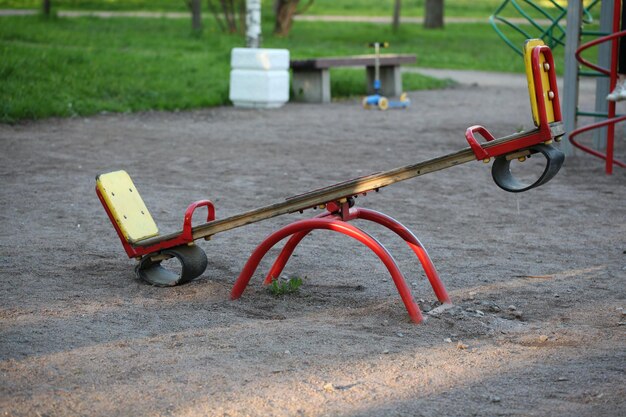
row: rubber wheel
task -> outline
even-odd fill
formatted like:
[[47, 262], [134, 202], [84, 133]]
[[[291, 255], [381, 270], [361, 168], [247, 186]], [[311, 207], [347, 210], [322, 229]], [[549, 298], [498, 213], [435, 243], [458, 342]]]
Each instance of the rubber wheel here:
[[379, 109], [385, 111], [383, 110], [387, 110], [389, 106], [389, 102], [387, 98], [385, 97], [381, 97], [379, 100], [378, 105]]
[[492, 166], [492, 176], [496, 184], [503, 190], [514, 193], [526, 191], [544, 184], [554, 177], [558, 172], [563, 164], [564, 160], [564, 155], [560, 150], [549, 145], [540, 144], [529, 148], [532, 154], [541, 154], [546, 160], [546, 165], [543, 172], [539, 178], [532, 183], [526, 183], [521, 181], [512, 174], [510, 168], [511, 161], [506, 159], [506, 156], [502, 156], [496, 157]]
[[404, 102], [408, 101], [408, 97], [406, 93], [402, 93], [399, 98], [400, 102]]
[[370, 109], [370, 106], [369, 106], [367, 97], [364, 97], [362, 100], [362, 105], [364, 109]]
[[162, 287], [180, 285], [188, 282], [199, 276], [205, 271], [208, 261], [205, 253], [202, 249], [195, 245], [189, 246], [185, 245], [163, 250], [159, 253], [176, 259], [180, 264], [180, 271], [177, 272], [163, 267], [161, 264], [162, 260], [152, 261], [153, 254], [144, 256], [135, 269], [136, 275], [141, 279], [153, 285]]

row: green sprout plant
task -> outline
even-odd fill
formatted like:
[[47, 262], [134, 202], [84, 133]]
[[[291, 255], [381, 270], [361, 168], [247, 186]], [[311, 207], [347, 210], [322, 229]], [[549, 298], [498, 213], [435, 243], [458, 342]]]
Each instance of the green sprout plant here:
[[288, 279], [284, 279], [274, 278], [268, 289], [271, 294], [275, 296], [281, 296], [283, 295], [297, 293], [299, 289], [303, 282], [302, 278], [294, 276]]

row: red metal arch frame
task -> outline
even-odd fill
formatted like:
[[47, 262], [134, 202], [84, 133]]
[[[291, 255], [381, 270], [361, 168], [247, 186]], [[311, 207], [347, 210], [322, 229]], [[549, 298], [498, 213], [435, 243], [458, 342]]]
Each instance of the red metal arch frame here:
[[405, 279], [392, 256], [382, 244], [365, 232], [346, 222], [353, 219], [361, 219], [375, 222], [391, 230], [403, 239], [416, 254], [439, 301], [450, 305], [450, 299], [428, 254], [414, 234], [401, 224], [392, 218], [376, 211], [359, 208], [336, 212], [326, 212], [312, 219], [298, 221], [286, 226], [270, 235], [255, 249], [242, 270], [233, 287], [231, 294], [231, 299], [238, 299], [243, 293], [260, 262], [269, 250], [286, 237], [291, 236], [274, 263], [263, 283], [268, 284], [281, 273], [296, 247], [312, 230], [321, 229], [329, 230], [341, 233], [351, 237], [368, 246], [381, 260], [387, 268], [394, 282], [411, 320], [416, 323], [421, 323], [424, 319], [422, 314], [410, 291]]
[[[607, 116], [607, 120], [591, 124], [575, 130], [569, 133], [568, 137], [570, 142], [576, 147], [590, 154], [605, 160], [605, 173], [612, 174], [614, 164], [626, 169], [626, 163], [625, 163], [614, 158], [614, 146], [615, 124], [626, 120], [626, 116], [622, 116], [616, 117], [615, 102], [609, 102]], [[575, 54], [576, 59], [582, 64], [610, 77], [609, 89], [614, 90], [617, 80], [618, 38], [626, 36], [626, 31], [619, 31], [621, 11], [621, 2], [615, 0], [613, 14], [614, 18], [613, 23], [613, 33], [609, 35], [600, 37], [579, 47]], [[607, 132], [606, 153], [599, 152], [574, 140], [574, 137], [584, 132], [607, 126]], [[611, 60], [610, 69], [601, 67], [589, 61], [582, 57], [582, 52], [586, 49], [611, 40]], [[621, 42], [626, 41], [622, 38]]]
[[[416, 255], [424, 270], [425, 274], [431, 285], [438, 299], [442, 303], [451, 303], [450, 299], [444, 286], [427, 252], [417, 237], [406, 227], [396, 220], [382, 213], [373, 210], [362, 208], [354, 208], [350, 210], [350, 218], [365, 220], [371, 221], [383, 226], [392, 231], [402, 238]], [[278, 256], [267, 275], [265, 279], [264, 284], [268, 285], [281, 274], [288, 261], [295, 249], [302, 239], [308, 235], [312, 230], [297, 233], [292, 235]], [[317, 217], [327, 217], [333, 214], [327, 212]], [[333, 215], [336, 219], [339, 215]]]
[[617, 117], [588, 125], [577, 129], [573, 131], [569, 134], [569, 139], [572, 144], [583, 151], [606, 161], [606, 166], [605, 171], [610, 174], [612, 171], [612, 165], [614, 164], [623, 168], [626, 168], [626, 163], [614, 158], [613, 156], [614, 150], [614, 138], [611, 134], [610, 140], [607, 144], [607, 153], [600, 152], [588, 146], [584, 145], [573, 139], [575, 136], [588, 131], [607, 126], [612, 130], [614, 129], [614, 125], [618, 123], [626, 120], [626, 115]]
[[[614, 158], [614, 132], [615, 124], [626, 120], [626, 116], [622, 116], [616, 117], [615, 103], [610, 102], [608, 108], [607, 120], [594, 123], [574, 130], [567, 135], [571, 144], [585, 152], [597, 157], [605, 160], [605, 172], [611, 175], [613, 163], [614, 164], [626, 169], [626, 163]], [[612, 53], [611, 62], [612, 68], [617, 68], [617, 38], [626, 36], [626, 31], [622, 31], [601, 37], [585, 44], [578, 49], [575, 55], [578, 61], [582, 64], [610, 77], [610, 90], [614, 89], [617, 80], [616, 71], [607, 69], [590, 62], [581, 56], [582, 52], [591, 47], [608, 41], [612, 41]], [[607, 126], [607, 136], [606, 153], [600, 152], [580, 143], [573, 138], [579, 135], [580, 133]], [[619, 9], [616, 14], [619, 16]]]

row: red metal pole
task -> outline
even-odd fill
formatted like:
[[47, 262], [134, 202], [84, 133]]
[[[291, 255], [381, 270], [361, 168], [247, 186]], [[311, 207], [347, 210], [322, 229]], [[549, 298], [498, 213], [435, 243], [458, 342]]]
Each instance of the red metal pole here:
[[[605, 164], [605, 172], [608, 174], [612, 174], [613, 168], [614, 142], [615, 124], [609, 124], [607, 128], [607, 144]], [[619, 47], [618, 42], [618, 37], [614, 37], [611, 42], [611, 61], [610, 86], [609, 91], [613, 91], [615, 87], [617, 79], [617, 69], [618, 51]], [[613, 29], [613, 33], [618, 33], [620, 28], [621, 6], [621, 0], [614, 0]], [[609, 120], [615, 117], [615, 102], [610, 101], [608, 104], [608, 118]]]
[[[452, 303], [443, 283], [440, 279], [435, 267], [427, 252], [417, 237], [406, 227], [396, 220], [382, 213], [373, 210], [361, 208], [354, 208], [350, 210], [350, 216], [355, 218], [374, 222], [391, 230], [404, 240], [417, 256], [432, 287], [438, 299], [441, 303]], [[280, 275], [293, 252], [302, 239], [307, 236], [310, 231], [304, 231], [292, 235], [284, 247], [274, 263], [265, 279], [264, 284], [269, 284]], [[332, 213], [324, 213], [317, 218], [329, 216]]]
[[297, 232], [291, 236], [281, 251], [279, 255], [270, 269], [264, 281], [264, 285], [269, 285], [280, 276], [292, 254], [297, 246], [312, 230]]
[[[272, 266], [265, 279], [263, 284], [267, 285], [271, 284], [273, 280], [279, 277], [295, 249], [302, 239], [308, 235], [312, 231], [310, 230], [296, 233], [292, 235], [283, 248]], [[323, 218], [333, 215], [329, 212], [325, 212], [315, 217], [316, 218]], [[334, 218], [338, 218], [335, 214]]]
[[[623, 117], [615, 118], [616, 111], [614, 102], [608, 102], [607, 120], [592, 124], [572, 131], [569, 135], [569, 139], [572, 144], [582, 150], [595, 156], [605, 159], [605, 172], [612, 175], [613, 164], [624, 167], [624, 163], [614, 159], [614, 139], [615, 125], [625, 119]], [[610, 83], [610, 91], [614, 90], [617, 80], [618, 39], [626, 37], [626, 31], [619, 31], [619, 26], [620, 1], [615, 1], [614, 6], [614, 17], [612, 34], [598, 38], [581, 46], [576, 52], [576, 58], [582, 64], [608, 76]], [[583, 145], [574, 140], [575, 136], [586, 131], [601, 127], [607, 126], [607, 148], [605, 154]], [[610, 68], [604, 68], [590, 62], [582, 57], [582, 52], [587, 49], [607, 41], [611, 41], [611, 61]], [[619, 41], [626, 42], [626, 38]]]
[[[593, 149], [590, 147], [581, 144], [573, 139], [578, 135], [587, 131], [595, 129], [600, 127], [612, 125], [613, 126], [618, 123], [626, 120], [626, 116], [620, 116], [620, 117], [609, 119], [579, 128], [571, 132], [569, 136], [569, 139], [572, 144], [578, 148], [590, 154], [604, 159], [608, 158], [607, 154], [602, 153]], [[616, 159], [614, 159], [612, 163], [621, 167], [626, 168], [626, 163]]]
[[432, 287], [438, 299], [442, 303], [446, 303], [450, 304], [451, 302], [444, 285], [440, 279], [436, 269], [426, 250], [416, 236], [407, 228], [399, 222], [391, 217], [379, 212], [373, 210], [362, 208], [357, 208], [357, 218], [375, 222], [387, 228], [395, 233], [404, 240], [417, 256]]
[[300, 232], [321, 229], [335, 231], [351, 237], [366, 245], [378, 256], [387, 268], [393, 280], [412, 322], [419, 323], [423, 321], [423, 317], [418, 305], [414, 300], [403, 276], [399, 270], [393, 258], [389, 253], [378, 241], [361, 230], [341, 220], [319, 218], [298, 221], [286, 226], [267, 237], [253, 252], [236, 281], [231, 292], [231, 299], [238, 299], [242, 294], [263, 257], [274, 245], [286, 237]]

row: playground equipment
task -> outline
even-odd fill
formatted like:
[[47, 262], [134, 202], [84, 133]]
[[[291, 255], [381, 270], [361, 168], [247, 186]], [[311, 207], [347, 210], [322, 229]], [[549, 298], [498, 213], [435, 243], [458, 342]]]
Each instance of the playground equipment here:
[[[626, 168], [626, 163], [614, 158], [614, 146], [615, 124], [626, 120], [626, 115], [617, 115], [615, 103], [606, 101], [607, 92], [614, 90], [617, 80], [618, 38], [626, 36], [626, 31], [620, 31], [621, 2], [617, 0], [603, 0], [600, 19], [601, 31], [581, 31], [580, 13], [580, 5], [576, 2], [570, 2], [568, 6], [567, 45], [565, 76], [566, 95], [564, 100], [565, 126], [569, 143], [585, 152], [605, 160], [605, 173], [612, 174], [614, 164]], [[583, 111], [578, 108], [578, 80], [580, 76], [597, 77], [595, 111]], [[594, 144], [596, 149], [582, 144], [575, 138], [582, 133], [597, 129]], [[599, 46], [598, 63], [592, 63], [581, 56], [583, 52], [594, 46]], [[594, 117], [596, 121], [586, 126], [575, 128], [578, 116]], [[598, 36], [595, 40], [579, 45], [581, 35], [591, 35]], [[593, 70], [582, 71], [579, 67], [579, 63]], [[606, 148], [606, 152], [598, 151], [602, 148]]]
[[[561, 149], [567, 154], [572, 154], [572, 146], [605, 160], [605, 172], [611, 175], [614, 165], [626, 167], [625, 163], [614, 158], [614, 140], [615, 124], [626, 120], [626, 116], [616, 114], [615, 103], [607, 102], [606, 96], [615, 87], [618, 49], [617, 39], [625, 35], [625, 31], [619, 32], [620, 12], [620, 0], [569, 1], [566, 8], [554, 0], [546, 0], [540, 3], [529, 0], [505, 0], [490, 18], [490, 22], [496, 32], [508, 46], [521, 56], [522, 52], [501, 27], [508, 28], [507, 33], [512, 36], [534, 37], [541, 38], [551, 48], [561, 45], [565, 47], [565, 64], [563, 114], [566, 140]], [[596, 77], [596, 94], [595, 107], [593, 111], [579, 109], [578, 105], [579, 77]], [[600, 30], [583, 30], [583, 25], [594, 22], [591, 12], [600, 5]], [[595, 129], [593, 147], [582, 145], [576, 137], [580, 134]], [[599, 46], [597, 65], [582, 57], [582, 52], [593, 46]], [[578, 117], [594, 117], [595, 122], [587, 126], [576, 128]], [[580, 46], [580, 39], [584, 36], [595, 36], [599, 38]], [[504, 16], [505, 11], [514, 12], [522, 17], [522, 20]], [[582, 70], [580, 64], [593, 70]], [[562, 25], [562, 20], [567, 17], [567, 25]], [[604, 147], [607, 152], [600, 152]]]
[[399, 100], [390, 100], [381, 94], [380, 67], [380, 48], [386, 48], [390, 45], [386, 42], [381, 43], [379, 42], [373, 42], [369, 46], [375, 48], [375, 76], [373, 84], [374, 94], [368, 96], [363, 99], [362, 104], [365, 109], [378, 108], [383, 111], [389, 108], [407, 108], [410, 104], [410, 100], [406, 93], [402, 93], [399, 98]]
[[[240, 297], [265, 254], [282, 239], [290, 237], [264, 280], [267, 285], [277, 278], [297, 245], [311, 231], [317, 229], [331, 230], [352, 237], [369, 247], [382, 261], [390, 273], [411, 320], [419, 324], [424, 318], [392, 256], [376, 239], [348, 222], [354, 219], [371, 221], [386, 227], [403, 239], [414, 252], [421, 264], [438, 300], [444, 304], [450, 304], [450, 299], [425, 249], [413, 233], [399, 222], [384, 214], [371, 210], [354, 207], [355, 199], [386, 186], [415, 177], [475, 160], [487, 162], [493, 159], [492, 176], [497, 185], [506, 191], [521, 192], [542, 185], [556, 175], [564, 160], [563, 154], [551, 145], [553, 140], [558, 141], [563, 131], [552, 51], [539, 40], [526, 42], [526, 66], [533, 119], [537, 128], [496, 139], [486, 128], [478, 125], [469, 127], [464, 135], [470, 147], [433, 159], [354, 179], [291, 197], [283, 201], [222, 219], [215, 219], [214, 205], [208, 200], [202, 200], [191, 204], [185, 212], [182, 231], [159, 236], [158, 229], [127, 173], [119, 171], [99, 175], [96, 179], [96, 192], [117, 233], [128, 256], [137, 259], [136, 273], [142, 279], [154, 285], [165, 286], [185, 283], [202, 274], [207, 264], [206, 254], [193, 241], [200, 239], [208, 239], [215, 234], [284, 214], [320, 207], [326, 211], [312, 219], [300, 220], [284, 227], [268, 236], [253, 252], [236, 281], [231, 293], [232, 300]], [[541, 175], [532, 183], [522, 182], [511, 173], [510, 163], [540, 154], [546, 159], [546, 165]], [[192, 215], [200, 207], [207, 208], [207, 222], [192, 227]], [[180, 273], [163, 268], [161, 262], [174, 257], [180, 262]], [[480, 144], [475, 135], [483, 137], [487, 141]]]
[[[499, 24], [503, 24], [505, 28], [510, 29], [512, 34], [521, 35], [523, 39], [536, 38], [543, 40], [545, 44], [552, 49], [560, 45], [565, 45], [566, 30], [560, 22], [567, 16], [567, 10], [555, 0], [546, 0], [542, 2], [551, 6], [552, 12], [548, 12], [546, 8], [531, 0], [505, 0], [489, 18], [490, 24], [503, 41], [520, 56], [524, 55], [517, 43], [510, 39], [500, 27]], [[590, 23], [593, 19], [589, 10], [600, 0], [593, 0], [583, 11], [583, 22]], [[521, 16], [522, 20], [504, 16], [504, 10], [514, 11]], [[523, 25], [530, 26], [530, 28], [524, 28]], [[536, 32], [531, 34], [529, 30]]]

